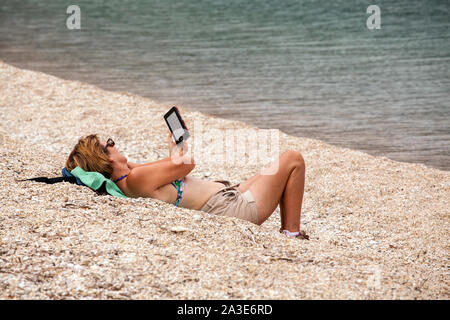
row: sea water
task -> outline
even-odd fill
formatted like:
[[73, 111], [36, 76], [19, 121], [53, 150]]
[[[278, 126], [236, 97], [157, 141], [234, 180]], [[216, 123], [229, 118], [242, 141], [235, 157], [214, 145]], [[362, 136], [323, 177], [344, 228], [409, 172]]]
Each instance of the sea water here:
[[[333, 144], [356, 149], [402, 161], [417, 162], [446, 170], [450, 170], [450, 62], [449, 1], [398, 0], [394, 1], [356, 0], [312, 1], [290, 0], [204, 0], [192, 1], [170, 0], [123, 1], [116, 0], [62, 1], [0, 0], [0, 60], [20, 67], [42, 71], [64, 78], [88, 82], [109, 90], [130, 91], [169, 105], [178, 105], [222, 117], [241, 120], [263, 128], [277, 128], [292, 135], [320, 139]], [[80, 8], [80, 29], [71, 30], [67, 26], [67, 6], [74, 4]], [[371, 14], [365, 11], [372, 4], [380, 8], [380, 29], [369, 29], [366, 23]]]

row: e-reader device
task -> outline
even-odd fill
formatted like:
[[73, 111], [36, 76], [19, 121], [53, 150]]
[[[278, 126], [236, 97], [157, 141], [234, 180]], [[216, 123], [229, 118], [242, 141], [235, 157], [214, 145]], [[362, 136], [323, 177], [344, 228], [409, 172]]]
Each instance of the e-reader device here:
[[186, 126], [179, 112], [178, 108], [174, 105], [164, 116], [164, 118], [171, 132], [176, 144], [178, 144], [186, 140], [189, 136], [188, 128]]

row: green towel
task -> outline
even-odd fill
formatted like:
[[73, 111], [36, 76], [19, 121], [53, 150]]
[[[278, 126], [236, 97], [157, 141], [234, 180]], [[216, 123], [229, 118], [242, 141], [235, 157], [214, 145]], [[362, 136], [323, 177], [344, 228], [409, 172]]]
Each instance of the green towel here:
[[104, 183], [106, 183], [105, 188], [109, 194], [114, 196], [123, 198], [127, 198], [112, 180], [105, 178], [101, 173], [97, 172], [90, 172], [84, 171], [81, 167], [77, 166], [77, 167], [73, 169], [70, 173], [74, 176], [80, 179], [82, 183], [94, 190], [98, 190]]

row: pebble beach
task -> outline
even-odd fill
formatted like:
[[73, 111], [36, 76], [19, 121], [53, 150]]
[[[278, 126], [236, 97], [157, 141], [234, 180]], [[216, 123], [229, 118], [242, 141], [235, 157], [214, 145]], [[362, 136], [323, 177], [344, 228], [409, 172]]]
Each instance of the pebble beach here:
[[[310, 236], [310, 241], [288, 238], [278, 232], [280, 224], [279, 209], [261, 226], [235, 218], [214, 216], [204, 212], [180, 208], [151, 198], [125, 199], [97, 194], [88, 188], [64, 182], [51, 185], [17, 180], [40, 176], [55, 177], [60, 175], [68, 155], [80, 137], [94, 133], [103, 138], [113, 137], [119, 150], [132, 162], [152, 161], [167, 157], [167, 128], [162, 116], [171, 107], [127, 92], [111, 92], [83, 82], [65, 80], [39, 72], [23, 70], [0, 61], [0, 299], [450, 299], [449, 267], [450, 173], [418, 164], [397, 162], [384, 157], [375, 157], [359, 151], [333, 146], [314, 139], [290, 136], [278, 130], [280, 153], [291, 148], [301, 153], [306, 161], [306, 178], [301, 228]], [[259, 172], [260, 166], [243, 162], [229, 166], [199, 161], [191, 175], [210, 180], [227, 180], [237, 184]], [[180, 107], [187, 125], [199, 121], [206, 131], [244, 130], [251, 134], [261, 130], [242, 122], [223, 119]], [[222, 144], [211, 135], [210, 146]]]

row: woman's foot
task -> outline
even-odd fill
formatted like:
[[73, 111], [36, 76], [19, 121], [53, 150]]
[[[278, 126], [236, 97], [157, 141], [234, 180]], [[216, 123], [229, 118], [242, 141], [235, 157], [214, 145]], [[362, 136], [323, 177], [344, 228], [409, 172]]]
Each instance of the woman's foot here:
[[291, 232], [287, 230], [281, 230], [280, 228], [280, 233], [282, 233], [289, 237], [294, 237], [302, 239], [309, 240], [309, 236], [303, 231], [293, 232]]

